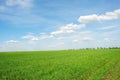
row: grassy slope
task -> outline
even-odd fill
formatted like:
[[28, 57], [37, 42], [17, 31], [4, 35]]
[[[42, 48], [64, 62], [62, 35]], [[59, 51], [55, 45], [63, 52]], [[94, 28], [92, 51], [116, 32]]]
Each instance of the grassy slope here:
[[103, 49], [101, 50], [77, 50], [59, 51], [49, 51], [31, 52], [8, 52], [0, 53], [0, 80], [111, 80], [109, 79], [113, 80], [117, 79], [119, 80], [120, 68], [120, 49]]

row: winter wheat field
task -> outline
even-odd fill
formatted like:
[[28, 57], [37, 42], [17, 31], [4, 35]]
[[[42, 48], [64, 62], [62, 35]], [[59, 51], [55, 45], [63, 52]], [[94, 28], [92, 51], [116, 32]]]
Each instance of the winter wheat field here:
[[44, 51], [18, 52], [0, 52], [0, 80], [120, 80], [120, 49], [91, 49], [89, 50], [69, 50], [51, 51]]
[[0, 0], [0, 80], [120, 80], [120, 0]]

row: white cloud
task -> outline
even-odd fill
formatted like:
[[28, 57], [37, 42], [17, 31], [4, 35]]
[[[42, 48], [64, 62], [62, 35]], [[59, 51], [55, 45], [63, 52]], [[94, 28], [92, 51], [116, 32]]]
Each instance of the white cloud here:
[[112, 12], [107, 12], [103, 15], [98, 15], [94, 14], [85, 16], [80, 16], [78, 20], [80, 23], [84, 23], [85, 24], [95, 22], [103, 21], [107, 20], [111, 20], [120, 18], [120, 9], [118, 9]]
[[76, 39], [74, 40], [72, 41], [74, 42], [79, 42], [81, 40]]
[[32, 1], [33, 0], [6, 0], [6, 5], [9, 6], [17, 6], [21, 8], [28, 8], [33, 6]]
[[43, 35], [39, 37], [40, 40], [53, 38], [55, 37], [52, 35]]
[[118, 26], [107, 26], [99, 28], [101, 30], [108, 30], [116, 28]]
[[[45, 33], [41, 33], [36, 35], [36, 34], [30, 32], [26, 35], [22, 36], [22, 39], [27, 39], [27, 41], [19, 44], [14, 44], [14, 45], [9, 44], [8, 48], [7, 49], [11, 50], [11, 46], [15, 47], [14, 48], [14, 50], [16, 50], [16, 46], [18, 46], [18, 51], [19, 49], [23, 50], [27, 48], [28, 50], [47, 49], [59, 49], [72, 48], [76, 47], [74, 48], [83, 47], [92, 47], [96, 46], [97, 48], [96, 44], [98, 44], [97, 41], [100, 37], [104, 37], [103, 36], [102, 34], [109, 34], [111, 37], [111, 34], [119, 34], [120, 32], [120, 31], [118, 28], [116, 31], [102, 32], [100, 36], [99, 34], [101, 33], [97, 32], [93, 32], [85, 29], [82, 30], [84, 31], [77, 32], [77, 30], [78, 30], [85, 27], [85, 24], [82, 23], [78, 24], [71, 23], [69, 24], [64, 25], [66, 26], [62, 26], [56, 31], [54, 31], [49, 34]], [[87, 20], [87, 19], [86, 17], [87, 23], [88, 23], [96, 21], [99, 21], [108, 20], [108, 19], [101, 19], [101, 16], [105, 16], [103, 17], [105, 18], [106, 15], [108, 18], [108, 13], [105, 13], [105, 15], [100, 15], [100, 16], [96, 15], [98, 17], [94, 18], [96, 16], [94, 16], [90, 18], [95, 20]], [[113, 41], [113, 43], [115, 43], [112, 39], [108, 38], [104, 38], [104, 41], [102, 38], [100, 45], [101, 43], [101, 47], [102, 45], [103, 47], [106, 42], [110, 43], [110, 41]], [[106, 26], [104, 27], [98, 28], [102, 30], [107, 30], [112, 29], [116, 26]], [[10, 40], [8, 41], [6, 41], [6, 43], [17, 43], [20, 41]], [[118, 12], [117, 10], [111, 13], [115, 13], [114, 14]], [[60, 34], [69, 34], [67, 35], [58, 35]], [[47, 48], [49, 47], [55, 47], [53, 48]], [[87, 42], [87, 41], [90, 43], [89, 45]], [[109, 18], [110, 21], [112, 19], [110, 18]], [[70, 34], [70, 33], [74, 33], [75, 34]], [[76, 44], [79, 43], [80, 45]], [[100, 18], [100, 20], [97, 19]], [[20, 22], [17, 20], [16, 20], [16, 21]], [[18, 45], [19, 45], [21, 46], [19, 47]], [[36, 15], [36, 17], [35, 20], [37, 17]], [[25, 21], [27, 21], [26, 19]], [[37, 21], [39, 21], [38, 19]], [[4, 48], [6, 48], [5, 46]], [[59, 36], [56, 36], [57, 35]], [[38, 42], [35, 42], [36, 41]]]
[[51, 34], [53, 35], [62, 34], [66, 34], [73, 33], [77, 30], [82, 28], [86, 26], [83, 24], [79, 24], [79, 25], [71, 23], [64, 26], [61, 26], [59, 30], [57, 31], [52, 32]]
[[[79, 38], [73, 39], [73, 42], [77, 43], [82, 41], [91, 41], [95, 40], [91, 37], [84, 37], [84, 36], [83, 34], [83, 38]], [[85, 42], [81, 42], [83, 43]]]
[[24, 35], [26, 36], [22, 36], [22, 39], [34, 40], [32, 41], [36, 40], [40, 40], [38, 38], [32, 35]]
[[34, 37], [35, 36], [28, 35], [24, 35], [26, 36], [22, 36], [22, 39], [30, 39]]
[[112, 40], [109, 38], [104, 38], [104, 41], [109, 42]]
[[40, 33], [40, 35], [46, 35], [46, 33], [42, 32], [44, 33]]
[[120, 40], [119, 39], [107, 38], [102, 39], [106, 42], [120, 42]]
[[74, 31], [72, 30], [58, 30], [60, 31], [55, 31], [51, 33], [52, 35], [63, 34], [70, 33], [74, 33]]
[[118, 29], [116, 30], [104, 32], [102, 34], [103, 36], [107, 36], [116, 35], [120, 34], [120, 29]]
[[81, 40], [86, 41], [90, 41], [95, 40], [91, 37], [85, 37]]
[[109, 38], [104, 38], [103, 40], [106, 42], [117, 42], [115, 41], [119, 42], [119, 39], [115, 39]]
[[44, 34], [40, 36], [36, 36], [31, 34], [27, 34], [29, 35], [22, 36], [22, 39], [26, 39], [32, 41], [37, 41], [47, 39], [54, 38], [54, 36], [52, 35], [48, 35]]
[[10, 41], [6, 41], [6, 43], [19, 43], [19, 41], [13, 40], [8, 40]]
[[59, 40], [64, 40], [66, 38], [64, 37], [59, 37], [55, 39]]
[[34, 41], [38, 41], [39, 39], [36, 37], [34, 37], [30, 40]]

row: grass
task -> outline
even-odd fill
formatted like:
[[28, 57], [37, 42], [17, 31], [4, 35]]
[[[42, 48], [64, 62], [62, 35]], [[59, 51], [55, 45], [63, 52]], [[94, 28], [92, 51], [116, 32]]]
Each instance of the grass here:
[[120, 49], [99, 49], [95, 50], [70, 50], [52, 51], [44, 51], [26, 52], [1, 52], [0, 55], [0, 80], [120, 80]]

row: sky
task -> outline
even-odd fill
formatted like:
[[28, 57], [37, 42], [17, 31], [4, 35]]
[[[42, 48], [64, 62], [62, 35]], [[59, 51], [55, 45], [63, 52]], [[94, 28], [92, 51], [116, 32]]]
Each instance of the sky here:
[[74, 49], [87, 48], [106, 47], [120, 47], [120, 35], [119, 37], [120, 31], [120, 0], [0, 0], [0, 51], [18, 51], [49, 50], [53, 50]]

